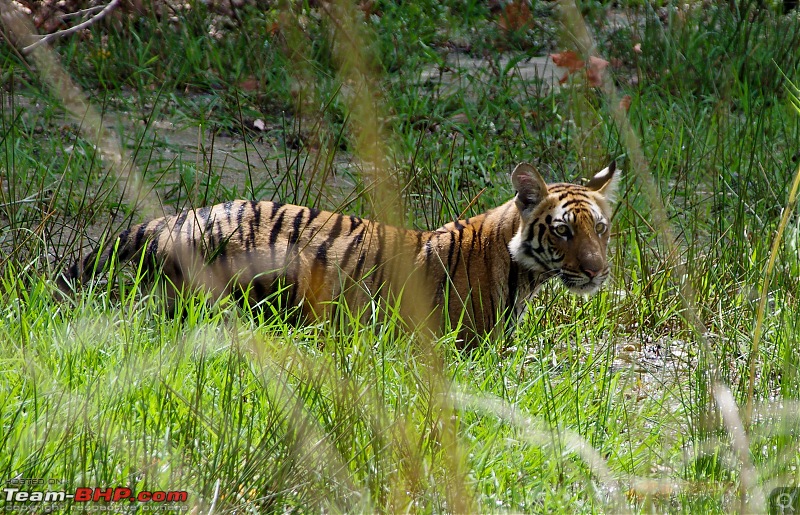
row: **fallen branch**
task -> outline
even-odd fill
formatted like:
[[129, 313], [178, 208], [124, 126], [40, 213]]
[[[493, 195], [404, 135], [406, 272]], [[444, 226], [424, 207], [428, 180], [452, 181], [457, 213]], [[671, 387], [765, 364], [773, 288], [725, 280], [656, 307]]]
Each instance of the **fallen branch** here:
[[99, 5], [83, 9], [78, 11], [65, 13], [59, 16], [59, 19], [63, 21], [70, 18], [81, 17], [87, 15], [92, 14], [104, 8], [104, 7]]
[[24, 54], [28, 54], [39, 46], [57, 38], [72, 34], [90, 26], [104, 17], [118, 5], [119, 0], [113, 0], [107, 5], [96, 15], [79, 24], [67, 29], [62, 30], [42, 36], [39, 40], [23, 48], [22, 51]]

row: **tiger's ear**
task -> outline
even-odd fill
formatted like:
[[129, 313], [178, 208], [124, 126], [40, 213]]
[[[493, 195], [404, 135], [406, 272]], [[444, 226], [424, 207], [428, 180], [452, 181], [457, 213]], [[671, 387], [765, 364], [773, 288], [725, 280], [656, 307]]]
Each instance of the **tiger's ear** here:
[[515, 200], [516, 205], [523, 217], [529, 216], [532, 210], [546, 197], [548, 192], [547, 185], [536, 169], [530, 163], [519, 163], [511, 174], [512, 184], [517, 192]]
[[596, 174], [586, 185], [588, 189], [599, 192], [609, 203], [614, 202], [616, 197], [619, 178], [618, 174], [615, 174], [616, 168], [616, 162], [612, 161], [609, 166]]

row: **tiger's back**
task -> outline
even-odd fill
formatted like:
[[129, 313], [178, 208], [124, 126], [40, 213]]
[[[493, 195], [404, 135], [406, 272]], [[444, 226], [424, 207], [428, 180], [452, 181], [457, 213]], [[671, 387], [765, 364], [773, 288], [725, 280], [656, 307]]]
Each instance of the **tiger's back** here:
[[299, 305], [304, 316], [317, 317], [325, 313], [327, 304], [341, 298], [354, 305], [362, 305], [373, 296], [388, 296], [390, 286], [399, 284], [411, 269], [400, 265], [412, 263], [427, 233], [406, 230], [351, 216], [278, 202], [236, 200], [149, 221], [121, 233], [114, 245], [107, 246], [100, 254], [94, 252], [72, 266], [58, 282], [62, 290], [69, 291], [71, 281], [85, 282], [92, 276], [95, 268], [102, 271], [116, 249], [116, 258], [123, 262], [142, 258], [146, 267], [161, 267], [171, 293], [188, 289], [204, 289], [217, 298], [229, 294], [246, 295], [251, 303], [257, 303], [280, 292], [288, 306]]
[[171, 290], [204, 289], [217, 298], [224, 295], [245, 296], [248, 303], [275, 302], [280, 291], [280, 302], [299, 309], [305, 318], [326, 317], [339, 300], [358, 310], [377, 299], [400, 303], [402, 311], [414, 325], [435, 311], [454, 326], [463, 316], [465, 333], [484, 334], [499, 326], [501, 315], [511, 319], [523, 312], [527, 300], [545, 280], [558, 275], [566, 286], [577, 293], [593, 293], [608, 276], [606, 250], [615, 182], [613, 166], [600, 172], [586, 187], [572, 184], [546, 185], [531, 165], [520, 164], [511, 175], [517, 195], [505, 204], [475, 217], [450, 223], [433, 231], [407, 230], [353, 216], [274, 202], [232, 201], [146, 222], [120, 234], [116, 242], [78, 261], [58, 278], [59, 289], [66, 292], [104, 268], [115, 253], [120, 262], [144, 256], [144, 264], [161, 267]]

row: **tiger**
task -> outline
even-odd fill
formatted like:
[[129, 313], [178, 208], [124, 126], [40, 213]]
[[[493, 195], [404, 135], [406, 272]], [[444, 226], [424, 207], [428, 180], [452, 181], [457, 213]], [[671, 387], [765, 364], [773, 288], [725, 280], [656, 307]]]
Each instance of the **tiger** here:
[[524, 314], [528, 302], [545, 282], [557, 276], [568, 290], [579, 295], [595, 294], [610, 274], [607, 252], [618, 178], [614, 161], [585, 184], [559, 183], [548, 184], [530, 163], [519, 163], [510, 174], [516, 194], [511, 200], [482, 214], [451, 222], [435, 230], [410, 230], [349, 215], [278, 202], [235, 200], [151, 220], [119, 233], [108, 245], [100, 246], [62, 272], [57, 279], [57, 289], [67, 295], [109, 267], [110, 262], [140, 261], [148, 271], [161, 270], [171, 298], [185, 290], [203, 290], [216, 299], [230, 294], [251, 305], [280, 305], [297, 313], [304, 320], [326, 319], [343, 301], [352, 310], [366, 312], [375, 301], [396, 302], [414, 326], [432, 318], [438, 328], [460, 326], [459, 342], [491, 333], [498, 327], [506, 327]]

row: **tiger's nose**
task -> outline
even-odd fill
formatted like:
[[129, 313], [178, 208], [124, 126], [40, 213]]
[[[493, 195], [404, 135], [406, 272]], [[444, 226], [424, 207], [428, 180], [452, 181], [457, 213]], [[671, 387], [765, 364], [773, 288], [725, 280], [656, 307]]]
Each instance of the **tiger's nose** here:
[[600, 274], [605, 267], [605, 261], [601, 253], [601, 249], [592, 248], [588, 248], [580, 255], [577, 261], [578, 268], [582, 271], [585, 276], [593, 279]]
[[599, 269], [597, 269], [589, 267], [583, 267], [583, 273], [587, 276], [591, 278], [593, 278], [599, 273]]

